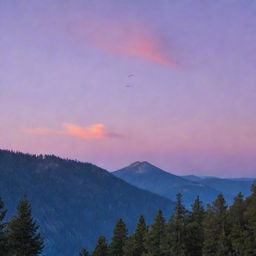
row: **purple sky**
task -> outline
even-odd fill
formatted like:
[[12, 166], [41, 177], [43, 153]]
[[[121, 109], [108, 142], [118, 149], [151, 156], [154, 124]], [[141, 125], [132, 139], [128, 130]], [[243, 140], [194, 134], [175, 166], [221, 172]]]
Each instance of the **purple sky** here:
[[0, 7], [0, 147], [34, 153], [52, 153], [62, 156], [95, 163], [109, 170], [118, 169], [137, 160], [146, 160], [168, 171], [179, 174], [216, 175], [226, 177], [256, 176], [256, 2], [249, 0], [204, 1], [198, 0], [143, 0], [139, 1], [123, 0], [43, 0], [1, 0]]

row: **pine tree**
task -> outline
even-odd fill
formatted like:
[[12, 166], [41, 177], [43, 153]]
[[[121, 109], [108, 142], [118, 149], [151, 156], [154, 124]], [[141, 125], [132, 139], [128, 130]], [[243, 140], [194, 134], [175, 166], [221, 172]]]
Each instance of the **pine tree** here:
[[107, 256], [108, 254], [108, 246], [106, 242], [106, 238], [104, 236], [100, 236], [98, 240], [97, 244], [94, 251], [93, 250], [92, 256]]
[[6, 217], [7, 210], [5, 210], [4, 205], [4, 203], [0, 197], [0, 255], [7, 255], [8, 253], [8, 240], [7, 236], [6, 223], [4, 221], [5, 215]]
[[165, 237], [162, 244], [162, 249], [165, 255], [185, 256], [186, 254], [186, 228], [185, 224], [186, 212], [185, 208], [182, 203], [182, 196], [181, 194], [177, 194], [176, 199], [176, 205], [173, 216], [171, 218], [167, 226], [166, 230]]
[[233, 253], [234, 255], [241, 256], [246, 255], [246, 251], [247, 249], [245, 243], [246, 225], [245, 216], [244, 218], [245, 210], [245, 202], [244, 202], [242, 193], [239, 193], [234, 199], [233, 205], [230, 207], [229, 214], [229, 220], [231, 224], [231, 228], [230, 237], [232, 245]]
[[130, 235], [127, 239], [125, 243], [124, 250], [124, 256], [140, 256], [146, 253], [145, 242], [147, 231], [147, 225], [146, 225], [144, 217], [141, 215], [139, 218], [137, 226], [134, 234]]
[[123, 250], [124, 252], [124, 256], [134, 256], [135, 251], [135, 247], [134, 234], [133, 234], [129, 236], [128, 236], [125, 242]]
[[147, 255], [154, 256], [161, 256], [162, 254], [161, 247], [162, 241], [164, 237], [165, 227], [165, 221], [161, 210], [159, 210], [156, 216], [153, 224], [150, 228], [149, 232], [147, 233], [145, 245], [147, 251]]
[[41, 236], [38, 232], [38, 227], [34, 221], [32, 217], [31, 210], [31, 206], [29, 202], [25, 199], [20, 201], [17, 207], [17, 212], [16, 216], [12, 218], [8, 225], [9, 237], [9, 242], [11, 250], [11, 255], [26, 256], [34, 256], [38, 255], [42, 252], [43, 246], [43, 242]]
[[89, 256], [89, 255], [88, 251], [84, 248], [83, 247], [80, 251], [79, 256]]
[[205, 212], [199, 197], [197, 197], [194, 202], [192, 206], [192, 211], [188, 216], [186, 221], [187, 223], [186, 231], [187, 237], [186, 236], [187, 255], [192, 256], [202, 256], [202, 252], [204, 240], [204, 235], [203, 224], [204, 216]]
[[135, 233], [134, 234], [134, 256], [140, 256], [144, 254], [142, 253], [146, 253], [145, 243], [147, 232], [147, 226], [145, 221], [144, 216], [141, 215], [138, 222]]
[[224, 256], [231, 255], [232, 250], [231, 247], [231, 243], [229, 239], [229, 225], [227, 219], [227, 208], [226, 201], [220, 193], [217, 198], [212, 204], [213, 205], [208, 205], [208, 210], [207, 208], [204, 224], [204, 230], [205, 238], [203, 252], [203, 256]]
[[245, 201], [246, 208], [245, 215], [246, 223], [245, 240], [246, 256], [255, 256], [256, 254], [256, 182], [254, 182], [251, 189], [252, 193]]
[[113, 256], [123, 256], [124, 254], [124, 246], [127, 236], [127, 229], [125, 224], [122, 219], [119, 219], [116, 224], [116, 225], [114, 229], [112, 241], [110, 247], [110, 255]]

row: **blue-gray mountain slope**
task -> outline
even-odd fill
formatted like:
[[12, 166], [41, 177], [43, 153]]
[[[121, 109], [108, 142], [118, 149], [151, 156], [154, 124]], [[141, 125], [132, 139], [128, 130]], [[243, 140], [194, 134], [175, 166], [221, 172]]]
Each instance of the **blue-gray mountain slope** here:
[[148, 222], [152, 221], [157, 209], [161, 209], [168, 215], [170, 215], [174, 205], [169, 199], [161, 197], [150, 192], [139, 189], [114, 176], [108, 172], [96, 166], [91, 164], [62, 159], [54, 156], [38, 156], [7, 151], [0, 150], [0, 195], [5, 202], [6, 206], [9, 210], [8, 217], [12, 216], [15, 208], [19, 200], [26, 194], [32, 203], [33, 215], [40, 225], [42, 234], [45, 238], [46, 247], [43, 255], [52, 256], [73, 256], [77, 255], [81, 247], [93, 248], [99, 235], [105, 235], [110, 238], [114, 224], [118, 218], [123, 218], [131, 232], [134, 227], [140, 214], [144, 214]]
[[147, 162], [136, 162], [120, 170], [113, 172], [113, 174], [131, 184], [140, 188], [145, 189], [170, 199], [174, 201], [177, 193], [182, 193], [184, 197], [184, 202], [186, 207], [190, 207], [195, 197], [200, 196], [201, 200], [205, 203], [212, 202], [220, 192], [215, 189], [203, 184], [193, 181], [188, 180], [165, 171]]
[[233, 199], [237, 194], [237, 193], [242, 192], [245, 196], [249, 196], [251, 192], [250, 189], [252, 184], [254, 180], [253, 178], [238, 178], [230, 179], [226, 178], [208, 177], [201, 177], [192, 175], [188, 175], [186, 176], [182, 176], [182, 177], [191, 181], [199, 180], [197, 181], [200, 182], [200, 183], [217, 190], [221, 192], [229, 203], [231, 203]]

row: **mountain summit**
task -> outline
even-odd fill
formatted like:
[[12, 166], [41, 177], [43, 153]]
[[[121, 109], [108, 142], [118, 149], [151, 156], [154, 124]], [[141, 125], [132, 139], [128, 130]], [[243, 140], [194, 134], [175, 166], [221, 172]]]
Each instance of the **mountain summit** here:
[[113, 172], [114, 175], [137, 187], [148, 190], [170, 199], [175, 200], [177, 193], [182, 193], [184, 197], [184, 202], [187, 207], [189, 207], [196, 196], [200, 196], [201, 200], [205, 203], [208, 203], [214, 199], [218, 195], [219, 191], [204, 184], [198, 183], [200, 182], [191, 181], [165, 171], [145, 161], [142, 162], [138, 161], [128, 166], [117, 171]]
[[232, 203], [235, 196], [241, 191], [247, 197], [250, 193], [250, 189], [254, 179], [226, 179], [214, 177], [201, 177], [194, 175], [178, 176], [163, 170], [153, 165], [146, 161], [138, 161], [118, 171], [113, 172], [114, 175], [137, 187], [151, 191], [157, 194], [168, 198], [174, 200], [177, 193], [183, 193], [185, 206], [189, 208], [192, 202], [196, 196], [200, 196], [201, 200], [206, 204], [211, 202], [216, 198], [219, 193], [223, 194], [228, 204]]
[[[162, 171], [162, 170], [156, 167], [149, 163], [150, 162], [145, 161], [139, 162], [141, 161], [137, 161], [124, 168], [128, 170], [129, 170], [130, 173], [144, 174], [148, 173], [147, 174], [151, 173], [153, 174], [157, 172], [161, 173]], [[115, 173], [117, 173], [116, 171]]]

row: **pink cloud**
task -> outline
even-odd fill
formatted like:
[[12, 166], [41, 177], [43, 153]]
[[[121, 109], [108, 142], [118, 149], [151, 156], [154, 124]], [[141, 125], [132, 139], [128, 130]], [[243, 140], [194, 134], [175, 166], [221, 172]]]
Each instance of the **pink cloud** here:
[[23, 131], [29, 134], [40, 135], [64, 135], [82, 138], [83, 139], [100, 139], [112, 137], [120, 137], [122, 136], [118, 134], [113, 132], [108, 131], [104, 124], [94, 124], [90, 126], [86, 127], [82, 127], [75, 124], [69, 123], [63, 123], [63, 130], [52, 129], [48, 128], [45, 128], [27, 129]]
[[166, 40], [152, 29], [138, 22], [132, 22], [125, 20], [117, 22], [111, 22], [106, 20], [96, 21], [90, 20], [88, 21], [79, 22], [74, 28], [73, 33], [84, 42], [96, 48], [112, 53], [127, 56], [135, 57], [151, 61], [163, 65], [171, 67], [176, 67], [178, 66], [177, 62], [170, 58], [170, 47], [167, 46]]

